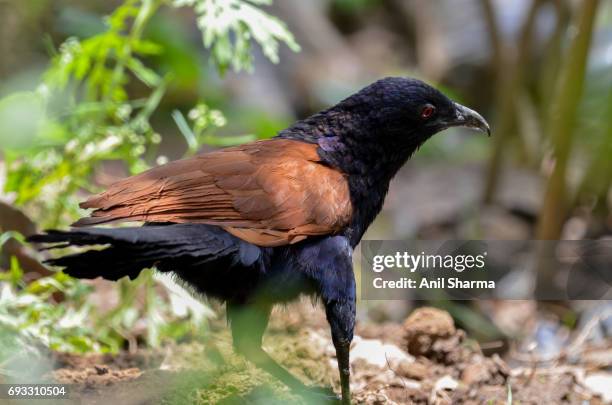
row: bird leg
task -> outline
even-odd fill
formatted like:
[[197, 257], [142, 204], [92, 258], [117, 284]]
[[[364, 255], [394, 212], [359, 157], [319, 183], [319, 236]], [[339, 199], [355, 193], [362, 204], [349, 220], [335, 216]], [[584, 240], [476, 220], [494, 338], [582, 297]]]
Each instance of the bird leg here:
[[341, 391], [342, 395], [342, 404], [346, 405], [350, 404], [350, 358], [349, 352], [353, 334], [355, 319], [355, 301], [333, 301], [326, 304], [326, 310], [327, 318], [332, 330], [332, 338], [336, 352], [337, 361], [340, 378]]
[[340, 375], [340, 382], [341, 386], [342, 400], [344, 404], [350, 404], [350, 371], [349, 356], [350, 342], [333, 342], [336, 350], [337, 362]]
[[319, 288], [319, 293], [325, 306], [327, 319], [331, 329], [332, 338], [336, 351], [342, 395], [342, 401], [344, 405], [350, 404], [350, 372], [349, 351], [354, 332], [356, 312], [356, 287], [352, 262], [352, 249], [347, 238], [342, 236], [335, 236], [326, 238], [312, 245], [307, 245], [299, 259], [309, 264], [308, 271], [310, 276], [317, 284]]

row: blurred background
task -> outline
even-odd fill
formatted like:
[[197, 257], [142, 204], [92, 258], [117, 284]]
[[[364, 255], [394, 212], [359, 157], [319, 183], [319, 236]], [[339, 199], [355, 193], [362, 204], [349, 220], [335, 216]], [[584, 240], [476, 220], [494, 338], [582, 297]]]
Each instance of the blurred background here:
[[[333, 104], [383, 76], [413, 76], [431, 83], [459, 102], [480, 112], [492, 124], [492, 138], [455, 128], [435, 136], [407, 163], [393, 183], [383, 212], [365, 236], [369, 239], [608, 239], [612, 233], [612, 3], [607, 1], [537, 0], [276, 0], [99, 0], [0, 0], [0, 248], [0, 342], [0, 370], [18, 370], [15, 353], [67, 352], [74, 353], [116, 353], [192, 340], [207, 335], [224, 310], [213, 303], [200, 303], [167, 278], [147, 271], [134, 283], [79, 282], [39, 264], [45, 256], [23, 242], [23, 236], [47, 228], [64, 228], [84, 213], [78, 209], [78, 201], [118, 179], [156, 165], [202, 151], [271, 136], [294, 121]], [[497, 342], [492, 351], [504, 353], [522, 345], [538, 352], [558, 355], [586, 325], [600, 325], [595, 341], [609, 347], [612, 324], [610, 301], [537, 303], [532, 301], [490, 302], [465, 303], [439, 302], [476, 341]], [[414, 306], [409, 300], [361, 303], [359, 317], [362, 325], [394, 325], [403, 320]], [[555, 269], [534, 266], [534, 290], [556, 283]], [[319, 309], [308, 312], [314, 320], [321, 316]]]

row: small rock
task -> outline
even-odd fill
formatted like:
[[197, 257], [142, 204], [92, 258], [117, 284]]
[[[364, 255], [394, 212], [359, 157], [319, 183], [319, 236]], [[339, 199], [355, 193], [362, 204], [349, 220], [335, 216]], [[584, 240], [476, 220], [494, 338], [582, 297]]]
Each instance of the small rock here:
[[439, 391], [448, 390], [452, 391], [456, 389], [458, 387], [459, 383], [454, 378], [449, 375], [447, 375], [437, 380], [434, 386], [434, 390], [435, 392]]
[[95, 365], [94, 367], [97, 374], [99, 375], [103, 375], [108, 373], [108, 368], [104, 366]]
[[428, 377], [429, 373], [429, 368], [425, 365], [419, 362], [401, 361], [397, 366], [396, 373], [401, 376], [407, 378], [415, 380], [422, 380]]
[[456, 332], [453, 319], [446, 311], [431, 307], [423, 307], [417, 309], [408, 317], [404, 323], [404, 328], [407, 334], [425, 334], [438, 337], [448, 337]]
[[431, 350], [436, 353], [447, 354], [457, 350], [464, 340], [466, 336], [464, 330], [460, 330], [452, 336], [448, 337], [441, 337], [436, 339], [431, 346]]
[[612, 373], [598, 372], [596, 373], [592, 373], [587, 376], [584, 381], [584, 385], [588, 388], [593, 392], [597, 394], [601, 395], [605, 402], [609, 402], [612, 401]]
[[511, 372], [510, 368], [504, 360], [496, 353], [490, 358], [496, 367], [496, 372], [505, 379], [509, 376], [510, 376]]
[[367, 405], [383, 405], [392, 404], [395, 402], [390, 401], [384, 393], [380, 392], [365, 393], [367, 394], [356, 395], [356, 399], [358, 403], [361, 403]]
[[386, 344], [377, 339], [364, 339], [357, 337], [355, 337], [350, 353], [352, 362], [362, 358], [366, 363], [387, 369], [389, 362], [399, 362], [404, 361], [413, 362], [414, 359], [398, 347], [391, 344]]
[[404, 323], [405, 339], [407, 347], [409, 353], [415, 355], [425, 355], [430, 352], [434, 344], [437, 340], [450, 337], [454, 335], [456, 331], [452, 317], [447, 312], [434, 308], [428, 307], [424, 307], [416, 310], [408, 317]]
[[466, 366], [461, 375], [461, 379], [465, 384], [470, 385], [487, 382], [492, 376], [484, 363], [475, 363]]

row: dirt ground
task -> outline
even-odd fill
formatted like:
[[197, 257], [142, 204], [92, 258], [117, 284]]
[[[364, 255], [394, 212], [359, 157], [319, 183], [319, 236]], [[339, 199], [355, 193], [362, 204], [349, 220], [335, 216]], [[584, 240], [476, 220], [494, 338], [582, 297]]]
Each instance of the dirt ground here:
[[[360, 324], [352, 348], [352, 387], [354, 403], [365, 404], [600, 404], [608, 403], [585, 384], [591, 370], [582, 366], [557, 363], [546, 367], [534, 364], [510, 367], [499, 355], [485, 356], [477, 343], [456, 327], [447, 312], [431, 308], [422, 308], [412, 313], [402, 324]], [[53, 355], [53, 368], [45, 377], [55, 382], [72, 384], [71, 400], [57, 403], [102, 404], [251, 404], [322, 403], [319, 397], [303, 398], [292, 393], [285, 387], [232, 352], [230, 336], [226, 328], [215, 325], [206, 341], [178, 344], [155, 351], [141, 350], [131, 354], [78, 356], [58, 353]], [[275, 314], [263, 345], [279, 362], [308, 384], [332, 387], [338, 392], [334, 353], [322, 312], [302, 307], [298, 310], [288, 309]]]

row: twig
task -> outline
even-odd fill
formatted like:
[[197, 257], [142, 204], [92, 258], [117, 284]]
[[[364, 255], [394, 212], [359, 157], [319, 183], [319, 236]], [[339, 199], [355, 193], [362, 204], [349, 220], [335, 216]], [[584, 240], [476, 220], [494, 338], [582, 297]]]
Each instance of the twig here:
[[581, 347], [594, 329], [602, 322], [605, 318], [612, 317], [612, 309], [607, 309], [602, 312], [596, 316], [592, 317], [586, 325], [582, 329], [576, 338], [568, 345], [567, 352], [573, 354], [576, 352], [581, 352], [585, 350], [579, 347]]
[[404, 382], [404, 377], [400, 375], [392, 368], [389, 360], [387, 356], [387, 353], [385, 353], [385, 357], [386, 363], [390, 371], [391, 370], [392, 371], [394, 375], [399, 377], [404, 389], [406, 403], [408, 403], [408, 390], [405, 380]]

